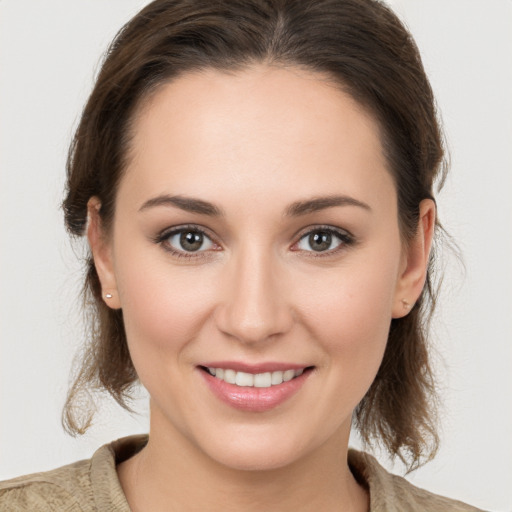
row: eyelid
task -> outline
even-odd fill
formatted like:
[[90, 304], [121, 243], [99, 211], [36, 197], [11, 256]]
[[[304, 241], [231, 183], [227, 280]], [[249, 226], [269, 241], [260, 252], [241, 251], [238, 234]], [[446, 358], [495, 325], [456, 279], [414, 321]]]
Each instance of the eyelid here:
[[[216, 239], [217, 237], [211, 234], [210, 230], [198, 224], [184, 224], [166, 228], [160, 231], [153, 239], [154, 243], [162, 245], [166, 251], [178, 257], [189, 258], [209, 257], [210, 253], [222, 250], [222, 247]], [[329, 225], [312, 225], [301, 229], [294, 237], [296, 241], [291, 245], [291, 250], [295, 252], [303, 252], [312, 257], [326, 257], [334, 254], [355, 244], [357, 241], [354, 235], [345, 229]], [[191, 252], [178, 250], [164, 243], [168, 239], [174, 235], [187, 230], [199, 232], [209, 239], [215, 247], [214, 249]], [[342, 242], [334, 249], [323, 251], [307, 251], [295, 248], [302, 239], [318, 231], [328, 232], [339, 238]]]
[[[153, 242], [161, 245], [168, 252], [178, 257], [189, 258], [195, 258], [206, 257], [211, 252], [220, 250], [220, 244], [216, 241], [216, 237], [212, 236], [207, 228], [196, 224], [186, 224], [182, 225], [179, 225], [166, 228], [162, 230], [153, 238]], [[192, 251], [190, 252], [177, 249], [165, 243], [171, 236], [187, 231], [198, 232], [210, 240], [215, 247], [205, 250]]]
[[296, 242], [293, 243], [292, 247], [297, 246], [301, 240], [315, 232], [327, 232], [333, 234], [341, 240], [339, 246], [334, 249], [323, 251], [307, 251], [299, 249], [291, 249], [297, 252], [302, 251], [300, 252], [308, 253], [308, 256], [319, 257], [332, 255], [356, 243], [355, 237], [348, 230], [330, 225], [313, 225], [303, 229], [296, 235]]

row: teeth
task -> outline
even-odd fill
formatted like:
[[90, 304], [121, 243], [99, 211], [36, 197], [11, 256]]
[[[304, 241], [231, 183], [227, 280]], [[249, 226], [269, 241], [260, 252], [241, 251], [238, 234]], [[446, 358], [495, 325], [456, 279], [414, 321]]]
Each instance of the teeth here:
[[224, 376], [223, 380], [228, 383], [233, 384], [237, 383], [236, 382], [236, 373], [238, 373], [231, 369], [227, 369], [225, 370], [224, 371]]
[[271, 386], [272, 382], [272, 374], [269, 372], [265, 373], [257, 374], [254, 377], [254, 387], [266, 388]]
[[243, 372], [237, 372], [236, 375], [235, 384], [238, 386], [246, 387], [250, 387], [254, 386], [254, 375], [252, 374], [247, 373]]
[[291, 380], [294, 376], [295, 373], [294, 370], [288, 370], [283, 373], [283, 381], [286, 381], [284, 382]]
[[267, 388], [275, 385], [279, 385], [303, 374], [304, 370], [305, 369], [268, 372], [255, 374], [227, 369], [208, 367], [207, 370], [213, 376], [228, 383], [243, 387], [250, 387]]
[[271, 384], [273, 385], [277, 385], [282, 383], [283, 381], [283, 372], [281, 371], [273, 371], [271, 375]]

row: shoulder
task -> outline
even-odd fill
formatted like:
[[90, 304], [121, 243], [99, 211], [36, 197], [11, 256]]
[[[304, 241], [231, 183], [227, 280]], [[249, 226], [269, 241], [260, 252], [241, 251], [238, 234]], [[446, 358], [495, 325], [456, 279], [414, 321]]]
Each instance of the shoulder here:
[[95, 452], [91, 459], [84, 460], [49, 471], [20, 477], [0, 483], [0, 512], [35, 511], [42, 512], [64, 510], [71, 512], [90, 512], [100, 510], [115, 510], [120, 512], [129, 511], [128, 505], [117, 475], [116, 467], [118, 463], [134, 454], [144, 446], [147, 441], [147, 436], [131, 436], [103, 446]]
[[414, 511], [429, 512], [437, 512], [441, 510], [445, 512], [483, 512], [483, 511], [464, 503], [437, 495], [415, 486], [402, 477], [390, 473], [381, 466], [374, 457], [368, 454], [354, 450], [349, 450], [349, 464], [355, 476], [368, 487], [370, 495], [370, 512], [410, 512]]
[[0, 512], [11, 511], [31, 510], [46, 511], [65, 510], [82, 512], [94, 509], [94, 504], [91, 508], [90, 477], [89, 479], [91, 460], [84, 460], [51, 471], [31, 474], [6, 481], [0, 483]]

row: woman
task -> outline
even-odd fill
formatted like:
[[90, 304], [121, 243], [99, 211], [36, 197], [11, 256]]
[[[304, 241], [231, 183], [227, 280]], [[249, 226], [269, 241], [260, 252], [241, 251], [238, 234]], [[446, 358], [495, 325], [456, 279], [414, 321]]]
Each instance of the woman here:
[[433, 385], [425, 336], [425, 318], [432, 309], [431, 244], [438, 223], [432, 189], [442, 166], [442, 145], [430, 88], [413, 41], [395, 16], [380, 3], [365, 1], [156, 1], [141, 11], [116, 37], [77, 129], [68, 164], [68, 194], [64, 204], [67, 226], [73, 235], [87, 235], [92, 253], [85, 288], [95, 301], [94, 338], [66, 404], [65, 421], [69, 431], [82, 432], [92, 419], [75, 415], [82, 391], [100, 385], [125, 406], [131, 388], [139, 379], [151, 396], [149, 437], [128, 438], [100, 449], [90, 461], [1, 484], [0, 503], [8, 509], [75, 510], [215, 510], [219, 509], [322, 510], [477, 510], [428, 493], [386, 473], [371, 456], [347, 449], [352, 423], [366, 442], [377, 441], [413, 469], [434, 455], [437, 443]]

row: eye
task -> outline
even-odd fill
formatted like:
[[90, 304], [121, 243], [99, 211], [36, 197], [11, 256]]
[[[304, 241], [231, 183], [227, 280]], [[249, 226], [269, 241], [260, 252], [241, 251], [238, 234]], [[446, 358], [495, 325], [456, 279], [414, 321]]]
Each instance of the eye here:
[[214, 248], [215, 246], [211, 239], [201, 230], [197, 228], [181, 228], [163, 234], [160, 238], [160, 242], [164, 243], [170, 251], [178, 253], [194, 253], [203, 252]]
[[298, 243], [296, 244], [297, 250], [320, 253], [325, 252], [333, 252], [341, 246], [345, 244], [352, 244], [352, 237], [348, 233], [336, 230], [332, 228], [318, 228], [310, 231], [301, 237]]

